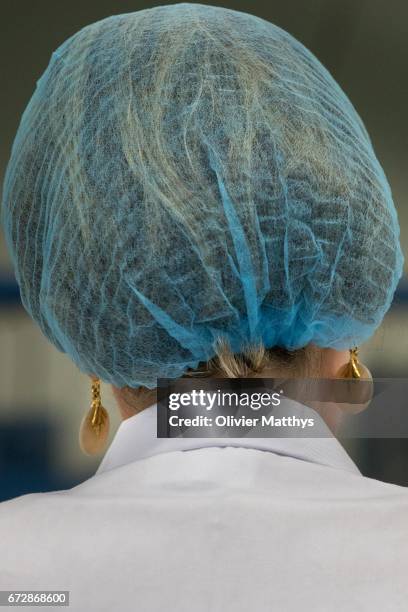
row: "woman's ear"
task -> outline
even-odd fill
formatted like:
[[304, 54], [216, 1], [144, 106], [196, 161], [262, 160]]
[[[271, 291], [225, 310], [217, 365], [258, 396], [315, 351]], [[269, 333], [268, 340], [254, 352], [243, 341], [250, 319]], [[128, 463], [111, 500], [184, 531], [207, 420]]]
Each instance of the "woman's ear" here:
[[320, 350], [320, 378], [327, 378], [329, 379], [338, 377], [338, 373], [343, 365], [348, 362], [349, 356], [349, 351], [345, 350], [344, 351], [340, 351], [330, 348], [324, 348]]
[[156, 389], [149, 389], [144, 387], [140, 387], [135, 389], [127, 386], [121, 388], [111, 385], [113, 394], [117, 404], [120, 413], [123, 420], [131, 417], [155, 403], [157, 399], [157, 394]]
[[111, 384], [112, 391], [118, 408], [121, 416], [123, 420], [135, 415], [136, 413], [135, 409], [128, 405], [124, 398], [122, 394], [121, 389]]

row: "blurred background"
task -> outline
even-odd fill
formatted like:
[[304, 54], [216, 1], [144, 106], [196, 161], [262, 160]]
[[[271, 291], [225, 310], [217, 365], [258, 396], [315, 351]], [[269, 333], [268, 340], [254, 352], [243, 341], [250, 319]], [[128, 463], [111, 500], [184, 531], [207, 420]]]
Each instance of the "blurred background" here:
[[[90, 382], [68, 359], [47, 342], [22, 309], [2, 233], [0, 235], [0, 501], [28, 492], [53, 490], [73, 486], [93, 474], [100, 461], [82, 455], [78, 445], [78, 427], [90, 404]], [[229, 2], [225, 0], [221, 6], [253, 13], [284, 28], [306, 45], [330, 71], [350, 98], [368, 128], [375, 149], [389, 179], [400, 220], [402, 245], [406, 258], [408, 251], [408, 217], [407, 196], [408, 84], [405, 78], [408, 55], [408, 39], [406, 31], [408, 4], [402, 0], [273, 0], [269, 2]], [[3, 0], [0, 43], [2, 60], [0, 174], [2, 179], [20, 117], [55, 48], [81, 27], [110, 15], [124, 13], [162, 4], [138, 1], [88, 0], [61, 2], [55, 0], [19, 1]], [[362, 348], [361, 356], [376, 377], [408, 377], [408, 283], [406, 270], [392, 307], [374, 338]], [[408, 439], [360, 439], [342, 441], [364, 475], [408, 486]], [[109, 386], [102, 385], [103, 402], [111, 414], [111, 438], [119, 423]]]

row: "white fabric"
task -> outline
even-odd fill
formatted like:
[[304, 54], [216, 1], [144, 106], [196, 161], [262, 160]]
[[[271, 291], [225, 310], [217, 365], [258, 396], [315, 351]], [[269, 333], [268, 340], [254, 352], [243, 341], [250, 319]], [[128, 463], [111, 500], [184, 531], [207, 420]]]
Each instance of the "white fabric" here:
[[314, 436], [320, 435], [323, 437], [293, 437], [302, 435], [302, 429], [295, 430], [291, 429], [289, 438], [251, 438], [251, 431], [246, 438], [185, 438], [169, 439], [156, 437], [157, 425], [157, 406], [153, 405], [139, 414], [122, 422], [116, 436], [98, 468], [97, 473], [123, 465], [139, 459], [143, 459], [156, 454], [182, 450], [190, 450], [217, 446], [222, 447], [229, 446], [251, 448], [285, 455], [334, 467], [340, 467], [356, 473], [360, 473], [357, 467], [338, 442], [332, 435], [328, 427], [315, 411], [304, 405], [284, 398], [279, 405], [274, 407], [273, 414], [276, 419], [286, 416], [294, 416], [305, 419], [309, 417], [313, 418], [315, 422], [313, 429]]
[[70, 610], [85, 612], [198, 612], [301, 611], [406, 611], [408, 599], [408, 490], [363, 477], [335, 438], [286, 438], [225, 440], [207, 439], [156, 440], [156, 406], [122, 423], [95, 476], [71, 490], [25, 496], [0, 504], [0, 589], [70, 590]]

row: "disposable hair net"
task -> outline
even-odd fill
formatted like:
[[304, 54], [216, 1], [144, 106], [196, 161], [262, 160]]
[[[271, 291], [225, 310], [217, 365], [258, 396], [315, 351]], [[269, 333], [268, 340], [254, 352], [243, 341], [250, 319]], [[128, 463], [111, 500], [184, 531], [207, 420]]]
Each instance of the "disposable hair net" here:
[[3, 200], [3, 222], [24, 306], [50, 341], [82, 369], [116, 385], [156, 387], [157, 377], [175, 378], [215, 355], [214, 340], [222, 336], [236, 353], [250, 342], [295, 349], [312, 342], [319, 346], [345, 349], [365, 341], [380, 323], [391, 302], [402, 268], [398, 223], [390, 189], [366, 131], [352, 104], [320, 62], [301, 44], [283, 30], [259, 18], [235, 11], [196, 4], [177, 4], [114, 16], [85, 27], [62, 44], [53, 54], [22, 117], [6, 173]]

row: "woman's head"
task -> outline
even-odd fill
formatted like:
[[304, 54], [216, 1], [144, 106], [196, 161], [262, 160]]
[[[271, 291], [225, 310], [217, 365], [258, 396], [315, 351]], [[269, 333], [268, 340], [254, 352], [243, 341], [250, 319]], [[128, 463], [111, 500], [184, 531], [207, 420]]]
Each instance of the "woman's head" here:
[[157, 377], [175, 378], [215, 356], [214, 340], [224, 337], [235, 354], [250, 344], [294, 350], [310, 344], [344, 350], [367, 339], [378, 326], [390, 304], [402, 267], [398, 224], [389, 186], [361, 121], [348, 99], [318, 60], [286, 32], [261, 19], [235, 11], [196, 4], [176, 4], [112, 17], [88, 26], [67, 40], [53, 55], [22, 118], [6, 174], [3, 212], [4, 224], [24, 305], [50, 340], [73, 358], [80, 368], [120, 387], [155, 387]]

